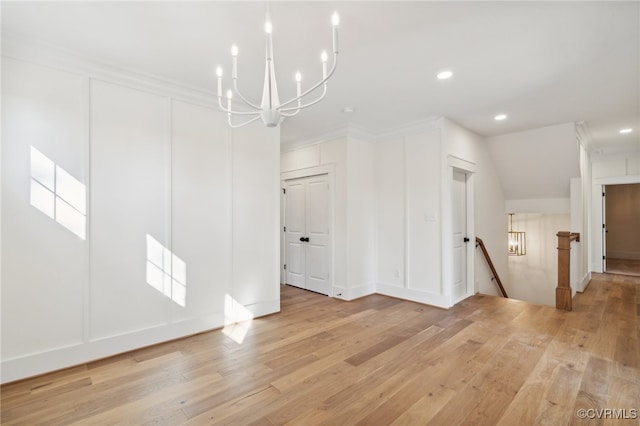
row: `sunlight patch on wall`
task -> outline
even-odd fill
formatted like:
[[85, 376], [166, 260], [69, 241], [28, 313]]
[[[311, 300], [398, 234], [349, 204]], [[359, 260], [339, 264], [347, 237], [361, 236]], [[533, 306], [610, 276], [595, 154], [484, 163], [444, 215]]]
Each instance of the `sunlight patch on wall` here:
[[149, 285], [182, 307], [186, 307], [186, 263], [148, 234], [146, 235], [147, 251], [146, 278]]
[[238, 344], [242, 344], [251, 325], [253, 318], [253, 314], [241, 304], [231, 297], [230, 295], [226, 294], [225, 297], [225, 308], [224, 312], [225, 320], [225, 326], [222, 332]]
[[31, 168], [30, 204], [82, 239], [86, 239], [86, 186], [31, 145], [30, 159]]

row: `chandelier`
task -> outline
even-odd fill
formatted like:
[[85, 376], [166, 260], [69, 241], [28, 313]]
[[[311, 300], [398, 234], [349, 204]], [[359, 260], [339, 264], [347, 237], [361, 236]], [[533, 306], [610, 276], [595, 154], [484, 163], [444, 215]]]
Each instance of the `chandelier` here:
[[509, 220], [508, 243], [508, 254], [512, 256], [519, 256], [526, 255], [526, 236], [525, 232], [513, 231], [512, 226], [512, 220], [514, 213], [509, 213]]
[[[311, 106], [319, 102], [325, 97], [327, 90], [327, 81], [334, 73], [337, 65], [338, 45], [338, 35], [339, 15], [335, 11], [331, 18], [332, 26], [333, 50], [333, 62], [331, 70], [327, 73], [327, 64], [328, 56], [325, 50], [321, 53], [322, 73], [322, 79], [310, 88], [302, 92], [302, 75], [299, 71], [295, 73], [296, 91], [296, 97], [281, 103], [278, 96], [274, 67], [272, 36], [272, 25], [269, 20], [265, 23], [266, 41], [266, 57], [264, 83], [262, 99], [259, 105], [250, 101], [242, 95], [238, 87], [238, 66], [237, 62], [238, 48], [235, 44], [231, 47], [232, 63], [232, 86], [233, 90], [229, 89], [226, 94], [227, 102], [225, 107], [222, 100], [222, 82], [223, 70], [219, 65], [216, 70], [217, 80], [217, 97], [220, 108], [227, 113], [229, 126], [235, 128], [247, 125], [259, 119], [268, 127], [276, 127], [286, 117], [291, 117], [296, 115], [303, 109]], [[301, 103], [303, 98], [313, 92], [323, 86], [322, 94], [316, 99], [305, 104]], [[233, 110], [231, 102], [235, 93], [244, 106], [243, 110]], [[232, 116], [244, 118], [244, 122], [236, 123], [232, 122]]]

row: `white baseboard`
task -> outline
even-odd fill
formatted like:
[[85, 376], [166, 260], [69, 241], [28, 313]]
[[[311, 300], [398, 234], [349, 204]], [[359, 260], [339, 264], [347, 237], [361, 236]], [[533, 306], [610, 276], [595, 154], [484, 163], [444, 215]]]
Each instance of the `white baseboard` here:
[[450, 297], [438, 294], [399, 287], [381, 283], [377, 283], [376, 288], [376, 292], [380, 294], [430, 305], [443, 308], [449, 308], [453, 305], [451, 302]]
[[584, 292], [591, 279], [591, 273], [590, 271], [586, 273], [582, 279], [577, 279], [574, 284], [577, 291], [580, 292]]
[[[0, 368], [0, 383], [7, 383], [82, 364], [148, 346], [207, 331], [223, 327], [225, 320], [223, 312], [216, 312], [208, 315], [179, 322], [138, 331], [81, 343], [34, 354], [25, 355], [17, 358], [2, 360]], [[245, 306], [256, 318], [280, 311], [280, 300], [273, 300]]]
[[333, 286], [333, 297], [336, 298], [347, 301], [352, 300], [375, 293], [376, 292], [376, 288], [375, 284], [371, 283], [366, 284], [354, 287], [347, 287]]

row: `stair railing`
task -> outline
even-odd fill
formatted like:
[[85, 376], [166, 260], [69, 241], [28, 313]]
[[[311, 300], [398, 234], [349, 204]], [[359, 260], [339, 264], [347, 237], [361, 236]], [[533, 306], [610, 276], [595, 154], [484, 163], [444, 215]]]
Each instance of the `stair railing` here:
[[502, 297], [509, 298], [504, 288], [496, 270], [482, 239], [476, 236], [476, 247], [480, 247], [486, 261], [490, 269], [493, 276], [492, 276], [491, 280], [495, 280], [498, 287], [502, 296]]
[[570, 259], [571, 241], [580, 242], [580, 234], [566, 231], [560, 231], [557, 233], [558, 241], [558, 266], [558, 277], [556, 291], [556, 308], [568, 311], [572, 311], [572, 290], [570, 284]]

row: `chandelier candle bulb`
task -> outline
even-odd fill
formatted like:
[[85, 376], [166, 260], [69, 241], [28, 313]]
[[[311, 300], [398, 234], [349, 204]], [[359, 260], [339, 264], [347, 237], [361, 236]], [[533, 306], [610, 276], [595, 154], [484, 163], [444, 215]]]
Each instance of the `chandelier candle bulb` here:
[[267, 35], [266, 47], [267, 53], [267, 61], [271, 61], [273, 57], [272, 36], [272, 25], [270, 22], [266, 22], [268, 23], [265, 23], [265, 31]]
[[297, 92], [297, 93], [298, 98], [301, 94], [301, 82], [302, 76], [300, 72], [296, 72], [295, 77]]
[[217, 81], [217, 96], [220, 98], [222, 95], [222, 79], [223, 71], [221, 67], [219, 65], [216, 69]]
[[333, 53], [336, 54], [338, 53], [338, 35], [339, 15], [335, 11], [332, 17], [332, 24], [333, 46]]
[[[321, 54], [322, 67], [323, 75], [323, 79], [326, 79], [327, 73], [327, 63], [328, 57], [327, 52], [323, 50]], [[326, 81], [325, 84], [326, 86]]]
[[232, 79], [237, 79], [237, 62], [238, 48], [235, 44], [231, 46], [232, 62]]

